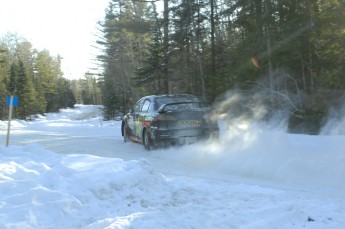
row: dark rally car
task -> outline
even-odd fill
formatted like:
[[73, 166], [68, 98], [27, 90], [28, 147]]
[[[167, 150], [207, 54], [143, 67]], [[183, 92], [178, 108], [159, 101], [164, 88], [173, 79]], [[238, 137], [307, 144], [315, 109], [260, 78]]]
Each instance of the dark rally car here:
[[219, 130], [217, 122], [213, 122], [206, 117], [210, 111], [211, 107], [209, 103], [202, 102], [195, 96], [187, 94], [180, 94], [178, 95], [154, 95], [146, 96], [140, 99], [123, 119], [121, 131], [125, 142], [129, 139], [135, 142], [142, 143], [147, 150], [172, 145], [189, 144], [212, 137], [218, 138]]

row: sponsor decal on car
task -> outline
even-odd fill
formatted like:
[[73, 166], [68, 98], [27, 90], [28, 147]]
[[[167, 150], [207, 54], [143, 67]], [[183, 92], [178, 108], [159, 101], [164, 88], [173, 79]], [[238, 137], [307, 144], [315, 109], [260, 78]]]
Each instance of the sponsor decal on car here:
[[151, 122], [153, 119], [154, 119], [152, 115], [146, 115], [145, 117], [144, 115], [144, 120], [147, 121]]
[[151, 125], [151, 122], [149, 121], [144, 121], [143, 120], [142, 125], [148, 127]]

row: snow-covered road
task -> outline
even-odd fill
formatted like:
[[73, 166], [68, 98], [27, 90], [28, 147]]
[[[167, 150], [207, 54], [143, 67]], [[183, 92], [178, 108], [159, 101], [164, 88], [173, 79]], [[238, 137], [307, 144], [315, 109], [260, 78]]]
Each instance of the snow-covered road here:
[[146, 152], [141, 144], [123, 142], [120, 132], [120, 122], [105, 122], [99, 119], [99, 107], [79, 105], [74, 109], [67, 109], [55, 114], [49, 114], [32, 122], [13, 121], [11, 131], [10, 147], [4, 147], [6, 135], [7, 122], [0, 121], [0, 214], [0, 228], [314, 228], [345, 228], [345, 167], [345, 136], [320, 136], [290, 135], [280, 131], [255, 127], [246, 129], [232, 127], [231, 131], [223, 129], [220, 143], [207, 142], [183, 147]]

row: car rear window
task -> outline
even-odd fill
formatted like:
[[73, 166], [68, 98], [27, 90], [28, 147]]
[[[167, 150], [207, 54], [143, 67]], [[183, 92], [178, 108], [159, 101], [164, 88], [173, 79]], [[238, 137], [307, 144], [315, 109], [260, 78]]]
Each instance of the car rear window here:
[[186, 102], [199, 102], [199, 99], [197, 97], [190, 95], [176, 95], [172, 96], [167, 96], [157, 97], [156, 100], [157, 105], [157, 109], [161, 106], [165, 104], [171, 103]]
[[158, 109], [163, 105], [167, 105], [165, 106], [164, 107], [164, 111], [193, 111], [209, 109], [211, 104], [202, 102], [196, 97], [191, 95], [176, 95], [174, 96], [167, 96], [157, 97], [156, 100], [156, 109]]
[[164, 107], [164, 111], [199, 111], [207, 109], [209, 109], [209, 104], [205, 103], [201, 103], [198, 102], [194, 103], [186, 103], [174, 104], [168, 105]]

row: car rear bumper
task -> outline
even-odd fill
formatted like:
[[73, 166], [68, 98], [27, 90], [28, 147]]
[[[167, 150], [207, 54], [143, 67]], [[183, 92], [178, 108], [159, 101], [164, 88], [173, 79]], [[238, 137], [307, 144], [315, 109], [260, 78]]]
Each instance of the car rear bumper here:
[[167, 129], [155, 129], [151, 130], [152, 138], [156, 143], [175, 144], [189, 144], [204, 140], [212, 136], [218, 137], [219, 129], [217, 128], [199, 128], [197, 129], [173, 129], [175, 130]]

